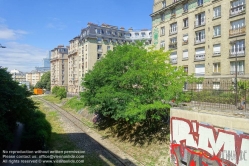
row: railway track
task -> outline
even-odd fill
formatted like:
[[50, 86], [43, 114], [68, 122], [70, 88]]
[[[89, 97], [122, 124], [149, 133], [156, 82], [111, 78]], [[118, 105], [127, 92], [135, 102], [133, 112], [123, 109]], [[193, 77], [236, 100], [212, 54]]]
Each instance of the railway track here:
[[[89, 131], [93, 127], [89, 127], [88, 124], [85, 123], [78, 118], [80, 117], [77, 117], [73, 114], [63, 109], [55, 104], [51, 103], [44, 99], [36, 96], [37, 99], [40, 100], [56, 110], [57, 111], [64, 117], [69, 121], [75, 125], [75, 127], [76, 127], [84, 133], [88, 133], [87, 135], [90, 136], [94, 141], [94, 146], [98, 145], [102, 151], [101, 153], [107, 153], [111, 158], [115, 160], [115, 165], [120, 166], [136, 166], [135, 162], [136, 163], [138, 163], [139, 162], [133, 159], [130, 159], [134, 161], [130, 161], [129, 159], [124, 159], [120, 157], [116, 154], [114, 154], [118, 152], [113, 152], [108, 149], [98, 141], [89, 134], [90, 133]], [[129, 156], [129, 155], [123, 152], [121, 152], [125, 154], [125, 156]], [[141, 163], [139, 163], [139, 165], [144, 165]], [[91, 143], [93, 143], [92, 141]]]

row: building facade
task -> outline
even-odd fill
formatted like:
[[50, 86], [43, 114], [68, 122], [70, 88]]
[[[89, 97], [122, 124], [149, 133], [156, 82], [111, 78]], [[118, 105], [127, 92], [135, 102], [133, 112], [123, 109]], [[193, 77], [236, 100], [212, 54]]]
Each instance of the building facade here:
[[[109, 50], [113, 50], [114, 46], [120, 44], [136, 42], [137, 40], [144, 41], [146, 45], [151, 43], [151, 31], [146, 29], [138, 31], [138, 30], [134, 31], [131, 27], [127, 32], [123, 27], [117, 28], [119, 27], [106, 24], [99, 25], [91, 23], [88, 23], [87, 27], [82, 29], [80, 35], [72, 40], [70, 40], [70, 50], [72, 50], [69, 55], [71, 60], [70, 64], [71, 66], [69, 70], [71, 72], [69, 76], [71, 79], [70, 85], [72, 86], [74, 90], [68, 92], [77, 93], [84, 90], [81, 85], [83, 79], [85, 75], [88, 71], [93, 69], [94, 64], [103, 57]], [[77, 47], [78, 45], [78, 51]]]
[[80, 73], [79, 69], [81, 69], [80, 63], [79, 48], [79, 37], [76, 37], [69, 41], [69, 42], [68, 59], [68, 92], [71, 93], [78, 93], [80, 89], [80, 84], [81, 80]]
[[245, 32], [249, 32], [248, 20], [248, 12], [246, 15], [246, 11], [249, 11], [249, 5], [245, 4], [249, 2], [249, 0], [235, 0], [231, 1], [225, 0], [154, 0], [153, 12], [151, 15], [152, 19], [153, 33], [152, 42], [156, 47], [158, 49], [171, 50], [170, 63], [177, 66], [183, 66], [185, 71], [189, 74], [194, 73], [197, 77], [200, 76], [205, 78], [205, 80], [219, 84], [220, 79], [227, 79], [233, 81], [237, 75], [238, 79], [249, 79], [249, 55], [247, 55], [249, 51], [249, 34]]
[[68, 48], [63, 45], [60, 45], [58, 46], [52, 50], [51, 51], [51, 59], [50, 61], [51, 65], [50, 69], [51, 73], [51, 89], [55, 86], [62, 86], [66, 88], [67, 90], [68, 80]]
[[26, 81], [26, 73], [22, 72], [18, 70], [14, 69], [15, 70], [11, 70], [10, 72], [12, 75], [12, 79], [18, 82], [21, 82]]
[[26, 81], [30, 83], [30, 85], [35, 86], [37, 82], [41, 80], [41, 78], [44, 73], [44, 72], [33, 70], [35, 71], [32, 71], [28, 73], [26, 73]]

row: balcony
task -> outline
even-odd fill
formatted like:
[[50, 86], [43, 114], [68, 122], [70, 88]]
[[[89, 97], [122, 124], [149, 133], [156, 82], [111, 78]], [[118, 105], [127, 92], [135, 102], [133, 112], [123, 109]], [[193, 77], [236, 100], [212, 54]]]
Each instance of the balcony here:
[[169, 31], [169, 35], [172, 35], [177, 34], [177, 26], [175, 30], [171, 30]]
[[245, 56], [245, 47], [241, 47], [243, 48], [235, 49], [230, 49], [229, 53], [229, 57], [231, 58], [235, 58], [237, 55], [237, 57], [241, 57]]
[[240, 35], [247, 33], [246, 32], [246, 26], [241, 27], [236, 29], [230, 29], [229, 32], [229, 37]]
[[194, 74], [196, 75], [194, 76], [204, 76], [205, 74], [205, 72], [199, 72]]
[[241, 14], [246, 13], [246, 6], [244, 3], [243, 5], [235, 6], [237, 7], [232, 7], [230, 10], [230, 17], [231, 17]]
[[177, 64], [177, 58], [172, 58], [171, 60], [170, 58], [170, 63], [173, 64]]
[[195, 61], [201, 61], [205, 60], [205, 53], [201, 54], [196, 54], [194, 60]]
[[171, 43], [170, 42], [169, 47], [170, 50], [177, 49], [177, 43]]
[[182, 45], [187, 45], [188, 44], [188, 40], [183, 40]]
[[202, 26], [206, 25], [205, 24], [205, 20], [203, 21], [195, 21], [194, 24], [195, 29], [196, 28]]
[[[245, 71], [237, 71], [237, 75], [244, 75], [245, 73]], [[230, 71], [231, 76], [232, 75], [235, 75], [236, 73], [236, 71], [232, 71], [234, 70]]]
[[220, 56], [221, 55], [220, 51], [214, 51], [213, 54], [213, 56]]
[[97, 49], [97, 51], [102, 53], [104, 51], [101, 49]]
[[195, 38], [195, 44], [198, 44], [205, 43], [205, 39], [196, 40]]

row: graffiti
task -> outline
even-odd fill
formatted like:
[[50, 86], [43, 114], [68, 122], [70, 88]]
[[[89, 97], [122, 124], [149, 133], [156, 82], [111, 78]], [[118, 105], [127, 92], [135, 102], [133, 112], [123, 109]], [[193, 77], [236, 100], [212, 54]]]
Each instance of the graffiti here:
[[171, 117], [171, 157], [172, 161], [178, 166], [186, 165], [189, 166], [249, 166], [249, 135], [243, 134], [243, 132], [239, 132], [234, 130], [223, 129], [214, 127], [208, 124], [200, 123], [196, 121], [191, 121], [183, 118]]

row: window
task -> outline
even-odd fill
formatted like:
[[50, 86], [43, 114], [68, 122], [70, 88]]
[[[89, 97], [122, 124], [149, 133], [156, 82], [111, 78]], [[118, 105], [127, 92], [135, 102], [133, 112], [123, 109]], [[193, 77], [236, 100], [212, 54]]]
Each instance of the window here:
[[101, 34], [101, 30], [99, 29], [95, 29], [96, 34]]
[[97, 45], [97, 50], [101, 50], [102, 49], [102, 45]]
[[213, 63], [213, 73], [220, 73], [221, 71], [220, 63], [219, 62], [217, 63]]
[[184, 71], [187, 75], [188, 71], [188, 66], [184, 66]]
[[97, 54], [97, 59], [99, 60], [101, 58], [102, 54]]
[[164, 48], [165, 46], [165, 41], [161, 41], [160, 46], [160, 48]]
[[197, 1], [198, 5], [199, 6], [203, 5], [203, 0], [199, 0]]
[[221, 6], [217, 6], [219, 7], [215, 7], [213, 10], [213, 18], [216, 18], [221, 17]]
[[213, 28], [214, 32], [213, 36], [214, 34], [214, 37], [220, 36], [221, 34], [221, 26], [219, 24], [218, 26], [214, 26]]
[[196, 41], [195, 42], [196, 44], [199, 43], [205, 42], [205, 30], [200, 30], [202, 31], [197, 31], [196, 34]]
[[97, 38], [97, 42], [100, 43], [101, 43], [102, 39], [103, 38]]
[[174, 64], [178, 63], [177, 62], [177, 52], [172, 52], [170, 55], [170, 62]]
[[233, 16], [239, 14], [245, 10], [245, 0], [239, 0], [235, 1], [232, 1], [231, 3], [230, 16]]
[[175, 17], [176, 13], [176, 11], [177, 10], [173, 9], [171, 11], [171, 17]]
[[183, 4], [183, 12], [188, 12], [188, 3], [184, 3], [186, 4]]
[[107, 51], [111, 50], [110, 49], [110, 46], [107, 46]]
[[183, 60], [187, 60], [188, 58], [188, 49], [184, 50], [183, 51]]
[[162, 8], [166, 7], [166, 1], [164, 1], [166, 0], [162, 1]]
[[196, 48], [195, 51], [195, 59], [196, 61], [201, 60], [205, 60], [205, 47], [200, 47], [202, 48]]
[[220, 54], [220, 44], [214, 44], [213, 47], [213, 56], [221, 55]]
[[196, 15], [195, 27], [199, 27], [200, 26], [205, 25], [205, 12], [201, 13]]
[[234, 30], [239, 29], [245, 26], [245, 19], [242, 19], [238, 20], [231, 22], [231, 29]]
[[188, 18], [184, 18], [186, 19], [183, 19], [183, 28], [187, 28], [188, 26]]
[[197, 83], [196, 86], [197, 91], [198, 90], [202, 90], [203, 88], [203, 84], [201, 83]]
[[188, 34], [184, 34], [183, 37], [183, 45], [188, 44]]
[[[239, 75], [243, 75], [244, 73], [244, 61], [237, 61], [237, 74]], [[236, 71], [236, 67], [234, 66], [236, 66], [236, 62], [230, 62], [230, 74], [234, 75]]]
[[139, 33], [135, 33], [135, 37], [139, 37]]
[[110, 30], [106, 30], [106, 34], [109, 35], [111, 34], [111, 31]]
[[174, 23], [170, 25], [170, 34], [174, 34], [177, 33], [177, 23]]
[[165, 19], [165, 15], [163, 14], [160, 15], [161, 21], [164, 21]]
[[230, 51], [231, 56], [240, 56], [245, 54], [245, 40], [239, 40], [234, 42]]
[[141, 35], [143, 37], [145, 37], [145, 32], [142, 32]]
[[220, 82], [213, 82], [213, 89], [218, 90], [220, 89]]
[[165, 27], [161, 27], [161, 35], [165, 35]]
[[205, 74], [205, 64], [196, 64], [195, 67], [195, 72], [196, 76], [201, 76]]
[[172, 37], [174, 38], [170, 38], [169, 49], [176, 49], [177, 47], [177, 37]]

